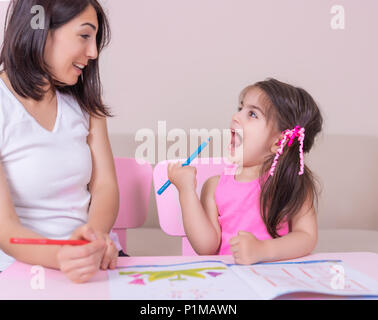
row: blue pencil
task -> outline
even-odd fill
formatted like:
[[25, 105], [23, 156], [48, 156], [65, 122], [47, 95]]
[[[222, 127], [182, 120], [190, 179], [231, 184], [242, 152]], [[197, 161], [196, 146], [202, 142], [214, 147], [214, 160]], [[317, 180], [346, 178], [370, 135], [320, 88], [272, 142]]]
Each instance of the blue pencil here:
[[[210, 137], [207, 142], [203, 142], [193, 154], [187, 159], [185, 163], [182, 164], [182, 167], [189, 165], [200, 153], [206, 146], [210, 140]], [[168, 179], [165, 184], [157, 191], [157, 194], [160, 195], [170, 186], [171, 183]]]

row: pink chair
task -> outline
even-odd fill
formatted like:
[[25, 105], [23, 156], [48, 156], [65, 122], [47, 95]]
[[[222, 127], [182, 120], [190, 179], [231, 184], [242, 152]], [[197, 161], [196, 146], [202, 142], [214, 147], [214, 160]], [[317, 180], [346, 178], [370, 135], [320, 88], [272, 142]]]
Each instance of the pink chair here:
[[120, 205], [117, 219], [112, 230], [117, 234], [121, 245], [124, 252], [126, 252], [126, 229], [139, 227], [143, 225], [146, 219], [148, 212], [149, 203], [152, 181], [152, 167], [149, 163], [143, 164], [138, 164], [136, 160], [132, 158], [115, 158], [114, 160], [120, 195]]
[[[160, 196], [156, 193], [162, 185], [167, 181], [167, 171], [168, 163], [173, 161], [163, 161], [157, 164], [154, 169], [153, 174], [156, 201], [160, 226], [165, 233], [169, 235], [182, 237], [182, 255], [186, 256], [197, 255], [187, 238], [184, 230], [180, 205], [179, 203], [178, 192], [175, 186], [171, 184]], [[200, 197], [202, 186], [207, 179], [212, 176], [219, 175], [227, 168], [235, 168], [227, 163], [225, 159], [219, 158], [197, 158], [189, 165], [196, 167], [197, 171], [197, 193]], [[182, 160], [183, 163], [186, 160]]]

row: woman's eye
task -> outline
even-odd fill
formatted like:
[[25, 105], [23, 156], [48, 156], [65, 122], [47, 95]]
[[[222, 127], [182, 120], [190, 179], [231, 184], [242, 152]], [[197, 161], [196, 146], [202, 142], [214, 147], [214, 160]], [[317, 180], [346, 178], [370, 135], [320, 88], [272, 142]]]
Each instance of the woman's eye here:
[[255, 112], [251, 111], [247, 114], [251, 117], [256, 118], [257, 118], [257, 114]]
[[88, 39], [91, 37], [88, 35], [82, 35], [80, 36], [84, 39]]

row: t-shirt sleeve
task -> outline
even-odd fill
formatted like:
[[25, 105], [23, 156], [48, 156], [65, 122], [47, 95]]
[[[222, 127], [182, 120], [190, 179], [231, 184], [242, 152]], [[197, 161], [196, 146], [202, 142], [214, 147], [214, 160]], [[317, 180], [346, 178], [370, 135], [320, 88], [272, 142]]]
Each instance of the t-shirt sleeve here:
[[85, 120], [85, 124], [88, 131], [89, 131], [90, 123], [90, 114], [84, 110], [82, 110], [83, 115]]
[[2, 103], [0, 100], [0, 156], [1, 154], [3, 142], [3, 137], [4, 133], [3, 133], [5, 128], [4, 127], [4, 117], [2, 105]]
[[73, 109], [74, 109], [76, 113], [80, 114], [80, 116], [87, 131], [89, 132], [90, 120], [90, 114], [81, 108], [78, 102], [75, 98], [71, 96], [67, 96], [69, 100], [68, 101], [68, 102]]

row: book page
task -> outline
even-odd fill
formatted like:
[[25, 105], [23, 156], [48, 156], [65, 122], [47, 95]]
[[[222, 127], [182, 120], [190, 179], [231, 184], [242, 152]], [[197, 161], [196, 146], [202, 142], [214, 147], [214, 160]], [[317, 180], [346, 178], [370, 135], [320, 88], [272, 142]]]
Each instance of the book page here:
[[226, 265], [221, 262], [208, 262], [198, 262], [168, 265], [152, 266], [135, 266], [121, 267], [114, 270], [108, 270], [110, 291], [110, 298], [116, 300], [125, 299], [132, 300], [136, 299], [143, 300], [154, 300], [181, 299], [196, 300], [207, 299], [211, 300], [254, 299], [262, 299], [237, 276]]
[[317, 262], [311, 263], [307, 261], [302, 262], [272, 263], [265, 263], [246, 266], [234, 265], [230, 267], [238, 276], [249, 285], [264, 299], [272, 299], [280, 295], [296, 292], [310, 292], [334, 295], [367, 296], [378, 296], [378, 282], [349, 267], [340, 261], [332, 262]]

